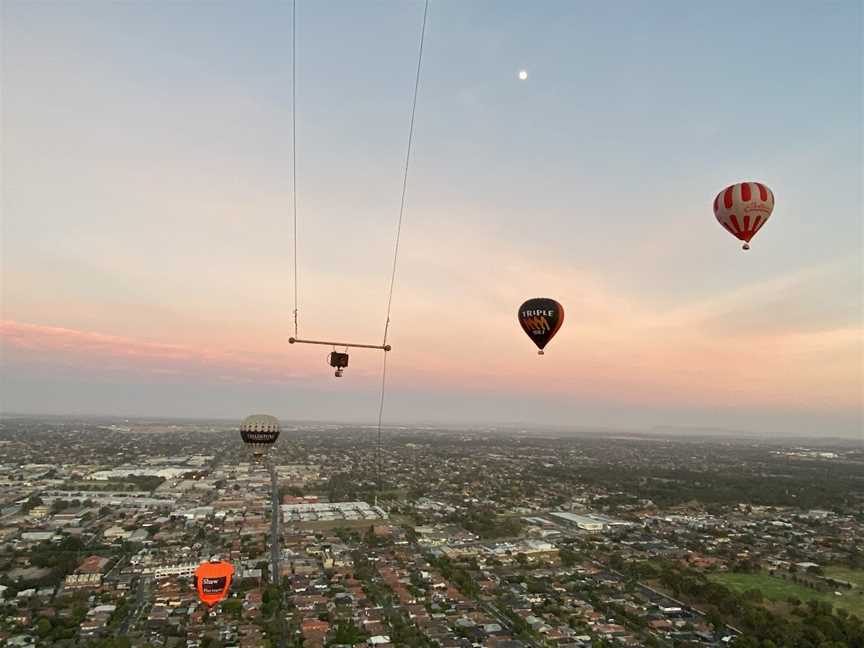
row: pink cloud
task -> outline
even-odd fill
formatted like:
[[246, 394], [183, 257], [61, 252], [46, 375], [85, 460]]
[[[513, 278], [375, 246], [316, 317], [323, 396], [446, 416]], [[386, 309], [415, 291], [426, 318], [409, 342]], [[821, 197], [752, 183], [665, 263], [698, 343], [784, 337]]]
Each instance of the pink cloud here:
[[194, 376], [229, 382], [246, 382], [255, 381], [278, 382], [296, 377], [302, 369], [295, 360], [284, 354], [268, 354], [158, 343], [94, 332], [17, 322], [8, 320], [0, 322], [0, 338], [7, 363], [20, 364], [52, 365], [109, 372], [123, 372], [161, 376]]
[[[727, 293], [670, 307], [646, 297], [616, 292], [595, 275], [549, 259], [542, 264], [499, 247], [476, 249], [460, 237], [448, 245], [430, 237], [407, 251], [406, 271], [400, 276], [391, 330], [390, 385], [395, 388], [446, 392], [451, 390], [609, 403], [625, 406], [810, 408], [815, 410], [860, 409], [862, 389], [862, 330], [859, 322], [847, 320], [841, 307], [832, 318], [824, 318], [825, 286], [849, 270], [844, 265], [730, 289]], [[136, 332], [121, 336], [88, 331], [84, 325], [65, 328], [7, 321], [0, 328], [6, 357], [18, 365], [61, 366], [105, 372], [119, 371], [162, 378], [187, 377], [224, 382], [261, 383], [300, 380], [319, 390], [341, 389], [326, 366], [327, 347], [288, 346], [285, 317], [267, 321], [252, 318], [223, 321], [218, 312], [210, 312], [204, 325], [164, 320], [151, 331], [163, 342], [148, 341]], [[300, 313], [306, 335], [373, 343], [381, 333], [371, 317], [370, 283], [360, 278], [351, 284], [351, 299], [333, 308], [333, 285], [315, 286]], [[564, 326], [542, 359], [516, 325], [514, 296], [534, 296], [539, 291], [562, 301], [568, 309]], [[352, 388], [370, 389], [380, 380], [381, 352], [353, 350], [346, 380]], [[260, 303], [251, 308], [254, 312], [283, 313], [278, 304]], [[783, 315], [765, 313], [767, 303]], [[471, 259], [458, 273], [459, 259]], [[127, 316], [124, 322], [152, 322]], [[267, 286], [260, 294], [280, 294]]]

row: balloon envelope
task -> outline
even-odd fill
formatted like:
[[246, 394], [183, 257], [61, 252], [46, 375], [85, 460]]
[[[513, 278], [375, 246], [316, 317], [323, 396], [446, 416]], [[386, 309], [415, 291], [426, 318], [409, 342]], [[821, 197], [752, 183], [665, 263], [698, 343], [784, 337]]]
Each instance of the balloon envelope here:
[[716, 196], [714, 203], [714, 214], [719, 223], [736, 238], [745, 242], [744, 249], [749, 249], [749, 242], [767, 221], [774, 209], [774, 194], [766, 185], [756, 182], [743, 182], [728, 186]]
[[563, 323], [564, 315], [564, 310], [560, 303], [550, 298], [534, 298], [527, 301], [521, 305], [518, 311], [519, 322], [525, 332], [537, 346], [541, 352], [558, 331]]
[[233, 566], [225, 561], [211, 561], [199, 565], [195, 572], [195, 579], [196, 587], [200, 600], [210, 607], [217, 604], [227, 596], [234, 572]]
[[269, 415], [258, 414], [247, 417], [241, 424], [240, 428], [241, 438], [248, 448], [256, 455], [264, 455], [277, 440], [280, 433], [280, 425], [278, 419]]

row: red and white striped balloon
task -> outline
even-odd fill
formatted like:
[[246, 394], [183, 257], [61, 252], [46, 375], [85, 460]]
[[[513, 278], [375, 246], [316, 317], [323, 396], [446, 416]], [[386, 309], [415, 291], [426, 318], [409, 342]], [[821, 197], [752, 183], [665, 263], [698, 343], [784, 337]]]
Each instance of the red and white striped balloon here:
[[750, 249], [749, 243], [752, 238], [761, 228], [769, 218], [774, 208], [774, 194], [766, 185], [756, 182], [742, 182], [728, 187], [719, 193], [714, 201], [714, 214], [719, 223], [734, 236], [744, 242], [743, 249]]

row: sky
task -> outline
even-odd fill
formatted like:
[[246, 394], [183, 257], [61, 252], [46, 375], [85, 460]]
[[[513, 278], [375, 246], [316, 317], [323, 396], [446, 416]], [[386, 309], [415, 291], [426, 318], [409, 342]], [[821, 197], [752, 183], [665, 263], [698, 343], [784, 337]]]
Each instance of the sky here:
[[[385, 422], [504, 423], [635, 429], [675, 426], [713, 427], [772, 435], [861, 436], [864, 389], [864, 232], [862, 220], [862, 6], [858, 1], [728, 3], [431, 0], [390, 332]], [[344, 378], [336, 380], [324, 362], [329, 348], [286, 344], [293, 327], [292, 117], [296, 117], [299, 312], [302, 337], [374, 344], [382, 339], [423, 7], [419, 0], [297, 1], [297, 114], [292, 116], [291, 3], [286, 2], [3, 2], [0, 116], [1, 410], [5, 412], [237, 418], [264, 411], [289, 420], [375, 421], [383, 353], [355, 349]], [[777, 207], [748, 252], [715, 221], [711, 201], [724, 186], [743, 180], [763, 181], [774, 191]], [[554, 297], [567, 309], [563, 327], [541, 358], [516, 321], [517, 306], [532, 296]]]

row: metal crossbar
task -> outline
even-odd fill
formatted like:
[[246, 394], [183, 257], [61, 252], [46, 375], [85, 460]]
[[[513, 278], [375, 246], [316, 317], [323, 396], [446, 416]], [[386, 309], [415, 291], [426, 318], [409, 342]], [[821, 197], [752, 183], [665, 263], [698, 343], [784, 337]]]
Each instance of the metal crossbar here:
[[389, 352], [392, 348], [390, 344], [379, 345], [361, 344], [353, 343], [335, 342], [321, 341], [301, 339], [293, 337], [289, 337], [289, 343], [292, 344], [299, 343], [321, 345], [336, 347], [361, 348], [377, 349]]

